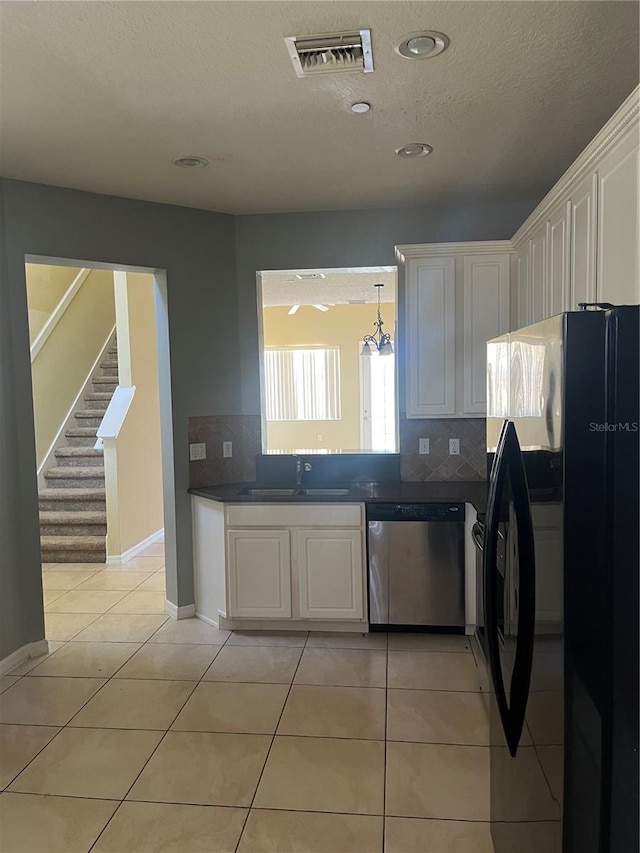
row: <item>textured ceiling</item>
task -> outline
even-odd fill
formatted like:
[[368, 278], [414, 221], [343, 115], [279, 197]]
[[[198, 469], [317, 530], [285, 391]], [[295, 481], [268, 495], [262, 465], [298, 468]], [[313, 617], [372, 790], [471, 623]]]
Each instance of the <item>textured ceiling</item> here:
[[[0, 170], [5, 176], [105, 193], [235, 213], [391, 206], [461, 199], [532, 197], [545, 193], [636, 85], [638, 77], [638, 4], [633, 2], [404, 2], [99, 2], [0, 2], [0, 113], [2, 137]], [[361, 28], [372, 29], [375, 70], [372, 74], [327, 75], [321, 79], [296, 78], [282, 37]], [[396, 55], [393, 45], [420, 28], [442, 30], [452, 39], [449, 49], [437, 58], [410, 62]], [[417, 140], [434, 147], [433, 155], [413, 161], [395, 157], [394, 148]], [[188, 172], [170, 165], [172, 156], [198, 154], [212, 161], [207, 169]], [[355, 100], [371, 101], [371, 113], [353, 116], [348, 107]]]
[[379, 282], [384, 284], [381, 295], [381, 302], [395, 302], [396, 271], [356, 272], [352, 270], [344, 271], [325, 271], [325, 278], [318, 280], [299, 280], [295, 278], [296, 271], [262, 272], [262, 301], [264, 306], [328, 304], [341, 304], [363, 300], [369, 303], [377, 302], [377, 292], [374, 285]]

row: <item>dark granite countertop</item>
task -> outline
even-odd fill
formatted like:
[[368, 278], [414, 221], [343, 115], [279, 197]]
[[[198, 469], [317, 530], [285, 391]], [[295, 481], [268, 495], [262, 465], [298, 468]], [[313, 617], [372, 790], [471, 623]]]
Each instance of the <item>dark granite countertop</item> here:
[[472, 481], [426, 482], [365, 483], [352, 485], [347, 495], [253, 495], [245, 493], [247, 489], [260, 488], [260, 484], [242, 483], [209, 486], [189, 489], [189, 493], [208, 499], [225, 503], [311, 503], [334, 502], [411, 502], [419, 503], [440, 502], [467, 502], [472, 504], [479, 514], [486, 512], [487, 483], [482, 481]]

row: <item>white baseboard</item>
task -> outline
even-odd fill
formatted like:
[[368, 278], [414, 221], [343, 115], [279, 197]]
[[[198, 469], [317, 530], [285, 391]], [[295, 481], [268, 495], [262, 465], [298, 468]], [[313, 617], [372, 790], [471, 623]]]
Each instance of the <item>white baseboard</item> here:
[[195, 616], [202, 621], [210, 625], [215, 628], [219, 628], [219, 623], [208, 617], [196, 611]]
[[43, 639], [32, 643], [27, 644], [18, 649], [0, 661], [0, 675], [4, 675], [10, 672], [18, 666], [31, 658], [35, 658], [49, 653], [49, 645], [47, 640]]
[[165, 612], [173, 618], [178, 620], [195, 617], [196, 613], [196, 608], [195, 604], [186, 605], [182, 606], [178, 606], [167, 600], [165, 602]]
[[226, 617], [219, 613], [219, 629], [242, 631], [246, 630], [257, 631], [277, 631], [281, 632], [294, 631], [313, 631], [369, 634], [369, 623], [365, 621], [327, 621], [315, 619], [311, 620], [305, 619], [258, 619]]
[[125, 563], [142, 552], [149, 546], [163, 539], [164, 535], [164, 528], [161, 528], [137, 544], [120, 555], [112, 555], [107, 557], [106, 561], [107, 565], [111, 565]]

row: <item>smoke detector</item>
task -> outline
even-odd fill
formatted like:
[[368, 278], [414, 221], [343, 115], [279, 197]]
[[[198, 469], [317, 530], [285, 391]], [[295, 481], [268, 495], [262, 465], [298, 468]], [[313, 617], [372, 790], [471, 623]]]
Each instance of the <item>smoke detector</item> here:
[[293, 36], [284, 38], [296, 75], [300, 78], [335, 72], [357, 71], [366, 73], [374, 71], [370, 29], [363, 29], [352, 32], [307, 36]]

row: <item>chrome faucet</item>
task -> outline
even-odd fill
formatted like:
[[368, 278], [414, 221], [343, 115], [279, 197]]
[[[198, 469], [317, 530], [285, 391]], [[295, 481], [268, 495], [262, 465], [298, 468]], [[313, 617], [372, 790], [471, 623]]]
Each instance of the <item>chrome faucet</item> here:
[[312, 464], [308, 462], [304, 462], [298, 457], [296, 457], [296, 484], [299, 488], [302, 485], [303, 473], [309, 473], [312, 469]]

